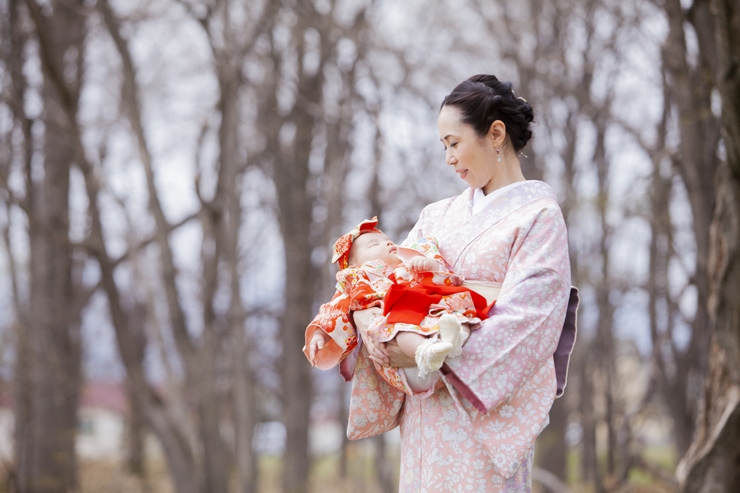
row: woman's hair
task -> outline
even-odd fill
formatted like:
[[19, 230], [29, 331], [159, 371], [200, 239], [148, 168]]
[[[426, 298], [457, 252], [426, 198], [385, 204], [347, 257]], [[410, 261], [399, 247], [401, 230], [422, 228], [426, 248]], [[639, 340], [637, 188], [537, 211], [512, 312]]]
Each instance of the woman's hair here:
[[520, 151], [527, 143], [532, 135], [530, 124], [535, 117], [531, 106], [526, 100], [515, 96], [511, 82], [502, 82], [492, 75], [481, 74], [473, 76], [456, 86], [452, 92], [444, 98], [440, 110], [445, 106], [454, 106], [460, 110], [463, 122], [472, 126], [478, 135], [482, 137], [486, 135], [494, 121], [499, 120], [505, 124], [507, 133], [516, 152]]

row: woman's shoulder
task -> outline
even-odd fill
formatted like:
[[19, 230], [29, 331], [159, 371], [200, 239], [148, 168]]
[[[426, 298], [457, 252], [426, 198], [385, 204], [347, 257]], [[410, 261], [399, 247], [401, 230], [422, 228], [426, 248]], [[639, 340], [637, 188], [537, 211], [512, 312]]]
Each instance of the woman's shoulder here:
[[422, 213], [426, 211], [445, 210], [450, 207], [451, 204], [461, 196], [454, 196], [448, 197], [431, 203], [427, 205], [423, 208]]
[[544, 182], [536, 180], [529, 180], [509, 193], [514, 197], [508, 197], [511, 202], [519, 204], [521, 213], [538, 215], [561, 214], [561, 210], [555, 190], [548, 184]]
[[554, 189], [550, 185], [545, 182], [537, 180], [527, 180], [511, 190], [509, 194], [517, 195], [525, 199], [524, 202], [531, 201], [543, 200], [557, 203], [557, 195]]
[[429, 204], [422, 208], [421, 217], [428, 215], [443, 214], [454, 204], [459, 201], [468, 202], [472, 199], [472, 189], [468, 188], [461, 193], [461, 194], [445, 198]]

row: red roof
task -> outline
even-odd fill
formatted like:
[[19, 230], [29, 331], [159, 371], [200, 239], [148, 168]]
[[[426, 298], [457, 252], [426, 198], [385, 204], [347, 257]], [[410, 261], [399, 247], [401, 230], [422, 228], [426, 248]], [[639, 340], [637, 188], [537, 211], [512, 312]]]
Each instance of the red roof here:
[[81, 394], [81, 399], [79, 403], [80, 409], [85, 408], [95, 408], [104, 409], [122, 414], [127, 414], [129, 409], [128, 398], [126, 394], [126, 389], [124, 384], [120, 382], [89, 382], [84, 385]]
[[[123, 382], [111, 382], [98, 381], [94, 382], [88, 382], [83, 385], [81, 392], [79, 408], [103, 409], [121, 414], [127, 414], [129, 409], [128, 398], [126, 394], [126, 388]], [[0, 408], [13, 409], [14, 398], [12, 385], [7, 382], [0, 382]]]

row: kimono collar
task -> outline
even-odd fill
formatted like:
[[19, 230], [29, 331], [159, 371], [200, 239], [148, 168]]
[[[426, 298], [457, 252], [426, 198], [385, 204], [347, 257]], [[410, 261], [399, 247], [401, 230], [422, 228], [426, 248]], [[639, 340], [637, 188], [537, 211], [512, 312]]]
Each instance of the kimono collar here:
[[[443, 255], [456, 273], [460, 268], [458, 262], [474, 241], [501, 220], [536, 200], [545, 199], [552, 200], [557, 203], [556, 195], [550, 186], [541, 181], [527, 180], [515, 187], [509, 188], [500, 195], [496, 196], [479, 214], [472, 215], [472, 202], [473, 190], [469, 188], [451, 202], [442, 220], [437, 224], [433, 233], [438, 239]], [[463, 218], [462, 224], [458, 221], [447, 219], [455, 217]]]
[[482, 189], [477, 189], [473, 190], [472, 199], [472, 214], [474, 215], [484, 210], [489, 203], [493, 202], [498, 197], [502, 195], [511, 189], [526, 183], [526, 181], [521, 181], [519, 182], [515, 182], [495, 190], [486, 195], [484, 193]]

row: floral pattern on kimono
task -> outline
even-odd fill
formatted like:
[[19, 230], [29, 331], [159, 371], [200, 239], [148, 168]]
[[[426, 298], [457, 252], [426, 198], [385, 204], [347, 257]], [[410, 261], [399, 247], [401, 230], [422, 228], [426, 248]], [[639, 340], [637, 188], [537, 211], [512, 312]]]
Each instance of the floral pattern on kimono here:
[[[351, 312], [381, 305], [384, 297], [394, 283], [403, 284], [411, 288], [430, 284], [442, 286], [462, 286], [463, 279], [448, 270], [446, 264], [439, 251], [436, 240], [422, 237], [411, 244], [410, 248], [438, 262], [439, 270], [431, 272], [412, 273], [403, 264], [394, 269], [382, 261], [369, 261], [356, 268], [346, 268], [337, 273], [336, 292], [330, 301], [321, 306], [317, 315], [306, 329], [304, 352], [308, 358], [309, 342], [316, 330], [323, 330], [330, 338], [322, 349], [318, 350], [316, 356], [316, 366], [321, 369], [334, 367], [356, 348], [358, 341], [357, 334], [349, 319]], [[436, 303], [428, 307], [426, 314], [419, 324], [405, 323], [387, 323], [387, 316], [375, 316], [368, 330], [368, 336], [379, 342], [389, 341], [400, 331], [411, 331], [428, 337], [439, 331], [439, 319], [443, 313], [454, 313], [460, 322], [476, 325], [480, 322], [469, 290], [445, 295]], [[407, 384], [404, 373], [395, 368], [386, 368], [376, 364], [377, 370], [393, 386], [409, 394], [413, 393]]]
[[[409, 396], [375, 382], [366, 360], [367, 352], [360, 352], [354, 374], [348, 431], [349, 438], [358, 439], [385, 432], [400, 424], [402, 439], [400, 493], [481, 492], [527, 492], [531, 490], [531, 466], [535, 439], [548, 423], [548, 414], [556, 394], [556, 378], [553, 357], [563, 326], [570, 295], [570, 270], [566, 227], [553, 190], [543, 182], [528, 181], [506, 191], [477, 214], [472, 215], [472, 190], [427, 206], [406, 241], [411, 242], [424, 235], [438, 238], [441, 252], [454, 271], [471, 280], [503, 283], [496, 304], [478, 330], [472, 333], [460, 357], [446, 360], [446, 372], [439, 372], [444, 385], [426, 398]], [[485, 412], [481, 412], [450, 382], [459, 380]]]

